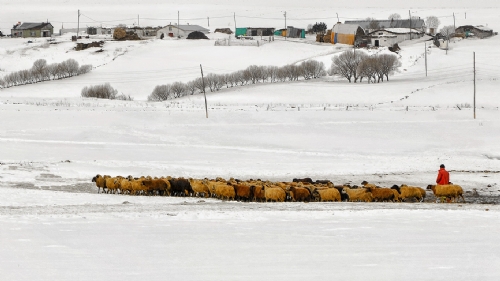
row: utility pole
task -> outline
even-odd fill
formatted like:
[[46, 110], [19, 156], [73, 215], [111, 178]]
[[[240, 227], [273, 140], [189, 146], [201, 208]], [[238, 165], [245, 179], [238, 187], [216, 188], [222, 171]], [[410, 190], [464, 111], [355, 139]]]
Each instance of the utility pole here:
[[207, 17], [208, 24], [208, 28], [210, 26], [209, 19], [209, 17]]
[[206, 98], [205, 87], [203, 72], [202, 66], [200, 63], [200, 67], [202, 79], [203, 90], [205, 102], [206, 116], [207, 119], [208, 117], [207, 100]]
[[455, 21], [455, 16], [453, 11], [453, 13], [454, 27], [455, 31], [456, 30]]
[[77, 32], [76, 38], [78, 41], [79, 29], [79, 21], [80, 17], [81, 13], [80, 15], [80, 10], [78, 10], [78, 17]]
[[427, 52], [426, 41], [424, 44], [424, 51], [425, 63], [425, 67], [426, 77], [428, 76], [427, 69]]
[[412, 40], [412, 36], [411, 21], [411, 12], [409, 9], [409, 24], [410, 36], [410, 40]]
[[474, 84], [474, 90], [473, 101], [473, 105], [474, 119], [476, 119], [476, 75], [475, 58], [475, 52], [473, 52], [473, 60], [474, 78], [473, 82]]
[[285, 11], [284, 10], [285, 24], [285, 28], [286, 32], [285, 36], [285, 40], [287, 40], [288, 34], [287, 26], [286, 21], [286, 16], [287, 12]]
[[180, 13], [178, 10], [178, 17], [177, 32], [177, 38], [179, 38], [179, 32], [180, 26], [179, 28], [180, 17]]
[[139, 14], [138, 17], [137, 16], [138, 19], [137, 24], [138, 28], [140, 25], [139, 18]]
[[237, 28], [236, 21], [235, 11], [234, 13], [234, 18], [235, 32], [235, 39], [237, 36], [237, 31], [236, 33]]
[[337, 23], [341, 22], [339, 20], [338, 13], [336, 13], [337, 17]]

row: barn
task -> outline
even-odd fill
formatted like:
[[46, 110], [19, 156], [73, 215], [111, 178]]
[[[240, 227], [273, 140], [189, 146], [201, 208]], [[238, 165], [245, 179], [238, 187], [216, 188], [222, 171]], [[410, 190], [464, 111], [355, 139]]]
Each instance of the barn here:
[[163, 28], [158, 30], [156, 36], [156, 37], [161, 39], [165, 37], [175, 37], [184, 38], [188, 36], [191, 32], [198, 31], [207, 34], [211, 31], [210, 30], [205, 28], [198, 25], [175, 25], [169, 24]]
[[368, 34], [372, 46], [379, 47], [391, 47], [395, 44], [402, 42], [406, 40], [410, 40], [410, 36], [413, 39], [422, 37], [425, 34], [421, 31], [413, 29], [411, 31], [406, 28], [387, 28], [383, 29], [376, 30]]
[[361, 37], [365, 35], [364, 30], [358, 25], [346, 24], [338, 23], [333, 26], [331, 34], [331, 43], [336, 44], [342, 44], [355, 45], [356, 39]]

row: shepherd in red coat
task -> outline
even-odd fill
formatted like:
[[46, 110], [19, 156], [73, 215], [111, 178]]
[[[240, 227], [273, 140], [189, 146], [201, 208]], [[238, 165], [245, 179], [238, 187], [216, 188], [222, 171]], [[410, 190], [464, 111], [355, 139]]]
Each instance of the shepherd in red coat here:
[[436, 181], [437, 184], [440, 185], [448, 185], [449, 183], [449, 172], [445, 170], [445, 165], [443, 164], [441, 164], [440, 167]]

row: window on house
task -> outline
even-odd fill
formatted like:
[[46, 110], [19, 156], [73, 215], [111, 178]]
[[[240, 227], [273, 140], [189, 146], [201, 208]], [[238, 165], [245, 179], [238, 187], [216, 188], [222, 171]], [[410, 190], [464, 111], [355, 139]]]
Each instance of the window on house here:
[[35, 31], [31, 31], [31, 36], [35, 36]]
[[383, 35], [383, 32], [379, 32], [379, 35]]
[[169, 30], [170, 31], [172, 31], [172, 27], [170, 25]]

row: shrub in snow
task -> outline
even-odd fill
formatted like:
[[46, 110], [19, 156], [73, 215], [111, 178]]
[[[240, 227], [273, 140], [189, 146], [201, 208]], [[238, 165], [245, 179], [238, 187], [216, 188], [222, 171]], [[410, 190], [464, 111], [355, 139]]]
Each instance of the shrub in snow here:
[[81, 96], [84, 97], [91, 98], [112, 99], [116, 99], [117, 95], [117, 90], [111, 87], [109, 83], [104, 83], [106, 84], [91, 86], [87, 86], [82, 89]]

